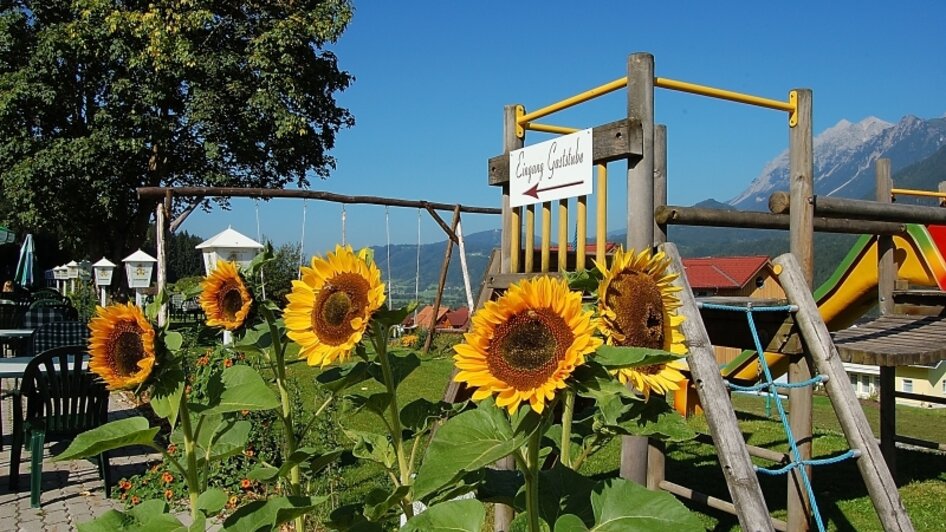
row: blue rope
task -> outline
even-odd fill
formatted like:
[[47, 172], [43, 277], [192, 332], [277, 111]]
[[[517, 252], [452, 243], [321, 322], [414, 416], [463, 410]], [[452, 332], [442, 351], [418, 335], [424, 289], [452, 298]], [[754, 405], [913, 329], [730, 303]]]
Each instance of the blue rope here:
[[755, 386], [741, 386], [729, 384], [731, 388], [743, 391], [757, 391], [765, 389], [774, 401], [790, 447], [791, 463], [776, 470], [756, 468], [759, 473], [770, 475], [781, 475], [797, 468], [810, 503], [812, 514], [820, 532], [826, 531], [816, 500], [806, 466], [833, 464], [860, 455], [857, 451], [848, 451], [840, 455], [823, 459], [815, 459], [803, 460], [792, 431], [780, 396], [777, 392], [777, 388], [797, 388], [814, 384], [826, 380], [820, 375], [803, 382], [782, 384], [774, 382], [766, 360], [753, 316], [753, 312], [796, 312], [798, 307], [791, 305], [761, 307], [744, 307], [706, 303], [702, 303], [701, 308], [715, 310], [744, 312], [752, 335], [760, 365], [763, 371], [765, 382]]
[[827, 380], [823, 375], [817, 375], [812, 378], [807, 380], [795, 383], [781, 383], [777, 382], [769, 383], [762, 383], [751, 386], [744, 386], [731, 383], [727, 381], [726, 385], [733, 390], [745, 392], [753, 392], [760, 391], [764, 389], [768, 390], [770, 393], [774, 393], [773, 388], [777, 389], [780, 388], [785, 389], [800, 388], [809, 386], [823, 382]]

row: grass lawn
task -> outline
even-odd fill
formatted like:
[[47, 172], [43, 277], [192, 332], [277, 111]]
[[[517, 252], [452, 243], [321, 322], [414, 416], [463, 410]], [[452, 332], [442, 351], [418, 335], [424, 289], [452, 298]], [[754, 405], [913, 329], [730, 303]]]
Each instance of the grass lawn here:
[[[916, 529], [922, 531], [941, 531], [946, 521], [946, 456], [925, 451], [898, 449], [898, 484], [905, 504]], [[840, 464], [816, 468], [814, 476], [815, 494], [827, 527], [832, 530], [869, 531], [882, 529], [876, 517], [855, 463], [848, 460]], [[667, 479], [728, 501], [729, 497], [713, 447], [695, 442], [668, 446]], [[783, 452], [788, 450], [784, 434], [774, 409], [771, 419], [766, 417], [763, 398], [736, 395], [734, 402], [744, 435], [749, 443]], [[402, 405], [420, 397], [441, 400], [452, 365], [449, 351], [441, 350], [424, 357], [422, 365], [404, 381], [399, 391], [399, 400]], [[932, 410], [898, 406], [898, 433], [933, 441], [946, 442], [946, 409]], [[847, 446], [827, 397], [816, 396], [814, 402], [814, 453], [816, 457], [828, 456], [846, 450]], [[341, 496], [341, 503], [356, 501], [386, 480], [379, 467], [372, 464], [362, 463], [343, 469], [345, 491]], [[584, 464], [583, 473], [599, 477], [617, 476], [619, 460], [619, 441], [614, 441]], [[786, 481], [784, 477], [760, 476], [762, 486], [770, 509], [775, 517], [785, 519]], [[305, 405], [316, 408], [314, 377], [321, 371], [300, 363], [290, 366], [290, 375], [298, 380]], [[342, 409], [337, 419], [344, 428], [384, 433], [376, 417], [369, 412], [351, 413]], [[736, 518], [694, 505], [708, 530], [738, 530]], [[878, 434], [879, 405], [871, 401], [861, 401], [873, 430]], [[382, 386], [374, 381], [365, 381], [353, 391], [367, 394], [383, 390]], [[696, 430], [707, 432], [705, 419], [699, 415], [689, 421]], [[759, 465], [770, 465], [759, 460]]]

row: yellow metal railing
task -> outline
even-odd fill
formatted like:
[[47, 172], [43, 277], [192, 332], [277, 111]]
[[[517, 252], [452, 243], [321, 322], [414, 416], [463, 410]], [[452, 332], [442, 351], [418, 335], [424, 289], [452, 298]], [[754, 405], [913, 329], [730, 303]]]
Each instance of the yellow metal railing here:
[[[519, 105], [516, 110], [516, 132], [518, 137], [523, 138], [526, 130], [557, 134], [567, 134], [578, 132], [579, 128], [539, 123], [533, 121], [626, 87], [629, 79], [625, 76], [528, 113]], [[788, 112], [790, 128], [797, 124], [797, 93], [790, 90], [788, 101], [783, 101], [692, 83], [660, 77], [654, 77], [654, 87], [678, 91]], [[535, 271], [535, 205], [512, 209], [510, 244], [512, 248], [511, 272], [520, 272], [519, 251], [524, 251], [522, 270], [529, 273]], [[595, 215], [596, 229], [595, 259], [601, 263], [605, 262], [607, 233], [607, 166], [599, 163], [597, 170]], [[576, 203], [576, 269], [586, 268], [587, 225], [587, 196], [580, 196]], [[551, 255], [550, 251], [552, 207], [550, 201], [542, 204], [542, 214], [540, 234], [540, 272], [549, 272], [551, 265]], [[569, 200], [560, 200], [558, 212], [558, 248], [557, 267], [560, 272], [567, 268]], [[893, 194], [904, 194], [935, 197], [946, 199], [946, 193], [893, 189]], [[524, 217], [525, 240], [523, 246], [520, 239], [523, 228]]]
[[890, 193], [894, 196], [900, 195], [907, 196], [926, 197], [930, 197], [942, 199], [946, 199], [946, 192], [939, 192], [919, 190], [909, 189], [893, 188]]

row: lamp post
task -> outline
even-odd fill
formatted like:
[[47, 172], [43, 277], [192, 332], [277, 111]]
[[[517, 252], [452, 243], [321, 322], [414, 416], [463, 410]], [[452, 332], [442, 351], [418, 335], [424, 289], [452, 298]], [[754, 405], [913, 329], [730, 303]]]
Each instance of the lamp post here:
[[114, 271], [116, 265], [104, 257], [92, 265], [94, 273], [95, 283], [100, 289], [100, 294], [101, 306], [106, 306], [107, 302], [107, 298], [106, 287], [111, 285]]
[[67, 278], [70, 282], [69, 292], [75, 292], [76, 286], [76, 281], [79, 275], [79, 264], [74, 259], [65, 265], [67, 269]]
[[65, 292], [65, 281], [67, 278], [68, 273], [68, 269], [65, 265], [61, 265], [53, 268], [54, 277], [57, 291], [64, 294]]
[[128, 287], [135, 290], [136, 305], [140, 308], [143, 304], [142, 289], [150, 287], [152, 272], [157, 261], [158, 260], [139, 249], [134, 253], [123, 259], [128, 283]]

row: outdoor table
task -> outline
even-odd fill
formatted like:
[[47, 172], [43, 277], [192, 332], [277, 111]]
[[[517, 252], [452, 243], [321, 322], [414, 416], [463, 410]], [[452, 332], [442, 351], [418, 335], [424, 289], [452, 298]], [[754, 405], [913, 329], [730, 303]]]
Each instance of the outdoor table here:
[[[0, 378], [19, 379], [23, 377], [26, 368], [28, 364], [34, 357], [30, 356], [21, 356], [19, 357], [0, 358]], [[88, 355], [83, 359], [83, 369], [88, 368]], [[41, 370], [44, 366], [40, 366]]]
[[[34, 331], [34, 329], [26, 328], [20, 328], [16, 329], [0, 329], [0, 346], [9, 345], [16, 355], [18, 340], [22, 340], [30, 338]], [[14, 340], [12, 341], [6, 341], [8, 340]]]

